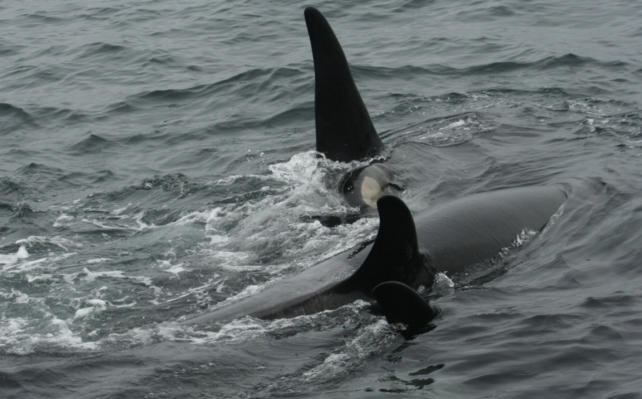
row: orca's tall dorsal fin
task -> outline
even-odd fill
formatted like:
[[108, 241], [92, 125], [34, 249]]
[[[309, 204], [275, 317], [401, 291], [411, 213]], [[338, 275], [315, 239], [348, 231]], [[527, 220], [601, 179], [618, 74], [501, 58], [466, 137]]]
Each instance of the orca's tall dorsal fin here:
[[344, 53], [339, 42], [325, 17], [316, 8], [308, 7], [304, 13], [312, 48], [315, 72], [315, 114], [317, 151], [325, 154], [327, 158], [335, 161], [348, 162], [373, 156], [383, 148], [383, 144], [379, 138], [366, 108], [355, 84]]
[[415, 225], [410, 211], [402, 200], [393, 196], [383, 196], [377, 202], [377, 207], [380, 217], [380, 225], [376, 239], [365, 261], [350, 279], [368, 293], [376, 286], [384, 282], [397, 281], [410, 286], [428, 283], [433, 277], [424, 264], [424, 259], [419, 252]]

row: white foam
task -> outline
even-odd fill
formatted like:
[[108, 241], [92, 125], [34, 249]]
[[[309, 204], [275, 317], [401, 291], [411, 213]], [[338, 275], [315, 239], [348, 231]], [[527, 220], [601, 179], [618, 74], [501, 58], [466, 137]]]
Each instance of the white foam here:
[[113, 260], [109, 258], [97, 258], [95, 259], [90, 259], [86, 261], [85, 262], [85, 263], [90, 264], [94, 264], [101, 263]]
[[247, 253], [241, 252], [221, 251], [217, 251], [211, 254], [213, 258], [219, 261], [220, 267], [235, 270], [233, 266], [238, 263], [245, 260], [250, 257]]
[[240, 179], [251, 178], [261, 180], [268, 180], [272, 178], [270, 176], [260, 175], [231, 175], [213, 182], [214, 185], [230, 185], [234, 183], [238, 180]]
[[20, 262], [13, 264], [9, 264], [2, 268], [2, 271], [14, 273], [18, 273], [30, 271], [41, 268], [46, 268], [59, 261], [63, 259], [67, 258], [76, 254], [75, 252], [71, 253], [68, 253], [57, 256], [47, 257], [31, 261], [25, 262]]
[[61, 214], [55, 221], [54, 220], [53, 227], [59, 227], [67, 225], [68, 224], [64, 222], [68, 222], [74, 220], [75, 218], [74, 216], [65, 214]]
[[112, 215], [119, 215], [123, 213], [126, 210], [133, 204], [129, 203], [125, 206], [126, 207], [116, 209], [111, 212]]
[[185, 269], [183, 266], [185, 264], [181, 263], [178, 263], [180, 264], [172, 265], [168, 270], [167, 268], [166, 272], [171, 273], [177, 275], [182, 272], [186, 270]]
[[88, 308], [83, 308], [79, 309], [75, 312], [74, 319], [74, 320], [77, 319], [84, 318], [93, 313], [99, 309], [101, 308], [93, 307], [86, 307]]
[[82, 222], [88, 223], [105, 230], [115, 230], [130, 231], [134, 231], [138, 232], [143, 230], [143, 228], [139, 227], [135, 227], [115, 225], [109, 225], [96, 220], [84, 218]]
[[98, 299], [89, 299], [91, 300], [86, 300], [86, 303], [94, 306], [103, 307], [103, 309], [106, 305], [106, 303], [104, 300]]
[[440, 130], [447, 129], [451, 129], [456, 127], [460, 127], [466, 125], [466, 121], [465, 121], [462, 119], [458, 120], [458, 121], [451, 123], [445, 127], [440, 128]]
[[135, 214], [134, 219], [138, 226], [139, 231], [141, 231], [147, 229], [157, 227], [152, 223], [153, 224], [148, 224], [144, 222], [143, 223], [144, 211], [142, 211], [136, 215]]
[[524, 229], [516, 238], [512, 243], [513, 247], [520, 247], [527, 243], [534, 237], [537, 235], [537, 231], [528, 229]]
[[455, 285], [452, 279], [451, 279], [445, 274], [440, 272], [435, 275], [433, 286], [434, 289], [437, 290], [449, 289], [454, 288]]
[[213, 245], [221, 244], [225, 243], [229, 241], [229, 237], [222, 235], [213, 235], [209, 237], [210, 239], [210, 244]]
[[110, 271], [92, 272], [86, 268], [83, 268], [82, 274], [83, 273], [86, 275], [82, 279], [88, 281], [93, 281], [97, 278], [101, 277], [122, 278], [126, 278], [123, 271]]
[[69, 240], [59, 236], [50, 237], [42, 236], [31, 236], [25, 239], [16, 240], [16, 244], [28, 246], [41, 245], [53, 245], [58, 247], [68, 252], [69, 247], [82, 247], [82, 244], [77, 244]]
[[31, 331], [29, 327], [29, 320], [22, 318], [5, 319], [4, 315], [0, 322], [0, 347], [5, 347], [7, 353], [22, 355], [26, 355], [37, 351], [39, 347], [48, 346], [54, 346], [60, 348], [70, 348], [86, 350], [95, 350], [99, 348], [99, 344], [95, 342], [83, 342], [82, 338], [70, 329], [67, 321], [58, 318], [50, 314], [46, 314], [41, 318], [49, 321], [49, 327], [45, 330], [46, 332], [39, 333]]
[[28, 282], [30, 283], [40, 281], [50, 281], [54, 278], [52, 274], [42, 274], [35, 276], [27, 274], [26, 277]]
[[213, 309], [217, 309], [221, 307], [227, 306], [229, 304], [236, 302], [241, 299], [247, 297], [254, 295], [260, 292], [268, 286], [266, 285], [249, 285], [241, 291], [234, 295], [227, 298], [223, 301], [219, 302]]
[[512, 249], [521, 247], [531, 241], [539, 232], [529, 229], [523, 229], [516, 237], [513, 241], [510, 246], [502, 249], [500, 253], [502, 257], [506, 256], [510, 253]]
[[199, 340], [194, 338], [192, 342], [197, 344], [200, 343], [224, 340], [242, 340], [253, 339], [259, 335], [263, 335], [266, 331], [265, 327], [258, 322], [258, 320], [250, 317], [247, 317], [238, 319], [225, 325], [216, 333], [208, 336], [208, 340], [206, 341]]
[[353, 368], [359, 367], [360, 363], [387, 350], [387, 348], [403, 339], [395, 331], [384, 319], [379, 319], [374, 323], [360, 328], [355, 337], [347, 342], [344, 348], [338, 353], [332, 353], [324, 359], [323, 363], [304, 373], [302, 377], [304, 381], [310, 381], [314, 380], [320, 382], [324, 381], [335, 380], [350, 373]]
[[314, 151], [309, 151], [304, 153], [296, 154], [287, 162], [270, 165], [269, 168], [275, 178], [284, 182], [295, 183], [306, 183], [316, 179], [322, 171], [319, 167], [319, 163], [323, 161], [317, 157], [317, 153]]
[[107, 306], [107, 302], [101, 299], [88, 299], [90, 300], [85, 300], [85, 304], [89, 306], [76, 310], [74, 317], [74, 320], [84, 318], [96, 314], [103, 312]]
[[23, 318], [14, 318], [12, 319], [3, 319], [0, 323], [0, 331], [2, 332], [1, 336], [8, 337], [14, 335], [23, 331], [24, 326], [27, 324], [27, 320]]
[[24, 245], [21, 245], [16, 253], [17, 254], [11, 254], [7, 255], [3, 254], [0, 254], [0, 264], [8, 265], [12, 265], [18, 262], [22, 259], [25, 259], [29, 257], [29, 254], [27, 250]]
[[303, 374], [303, 378], [305, 381], [309, 381], [317, 379], [320, 377], [325, 379], [329, 376], [333, 376], [345, 370], [346, 367], [351, 359], [349, 355], [345, 353], [339, 353], [337, 354], [332, 354], [327, 357], [321, 365], [317, 366]]

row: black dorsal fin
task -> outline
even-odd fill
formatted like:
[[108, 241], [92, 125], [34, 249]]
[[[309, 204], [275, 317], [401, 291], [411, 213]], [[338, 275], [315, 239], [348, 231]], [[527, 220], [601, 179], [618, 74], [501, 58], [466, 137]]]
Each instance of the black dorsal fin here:
[[419, 253], [415, 225], [410, 211], [402, 200], [393, 196], [383, 196], [377, 202], [377, 207], [380, 217], [380, 224], [377, 236], [368, 256], [364, 262], [351, 278], [353, 283], [360, 285], [362, 289], [370, 293], [374, 287], [383, 282], [390, 281], [398, 281], [410, 286], [415, 286], [422, 283], [429, 278], [422, 257]]
[[342, 48], [327, 20], [317, 9], [308, 6], [304, 13], [312, 48], [315, 72], [315, 111], [317, 151], [325, 154], [327, 158], [335, 161], [348, 162], [362, 159], [376, 155], [383, 147], [361, 97], [355, 84]]

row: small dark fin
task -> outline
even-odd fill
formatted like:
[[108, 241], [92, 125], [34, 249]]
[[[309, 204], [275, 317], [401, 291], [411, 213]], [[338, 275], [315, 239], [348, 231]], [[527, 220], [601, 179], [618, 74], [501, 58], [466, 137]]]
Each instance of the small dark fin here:
[[424, 259], [419, 253], [415, 225], [410, 211], [402, 200], [393, 196], [383, 196], [377, 202], [377, 207], [380, 217], [380, 224], [377, 236], [368, 256], [361, 266], [350, 279], [353, 284], [357, 284], [366, 292], [371, 292], [374, 287], [383, 282], [390, 281], [399, 281], [411, 286], [417, 286], [431, 281], [432, 277], [423, 263]]
[[432, 308], [429, 303], [425, 300], [414, 290], [405, 284], [393, 281], [389, 281], [377, 285], [373, 290], [373, 294], [382, 311], [389, 323], [402, 323], [413, 329], [424, 327], [434, 319], [439, 313], [437, 310]]
[[373, 156], [383, 149], [383, 145], [376, 131], [352, 77], [345, 55], [332, 29], [323, 15], [316, 8], [308, 7], [304, 13], [312, 48], [315, 71], [315, 111], [317, 151], [325, 154], [327, 158], [335, 161], [348, 162]]

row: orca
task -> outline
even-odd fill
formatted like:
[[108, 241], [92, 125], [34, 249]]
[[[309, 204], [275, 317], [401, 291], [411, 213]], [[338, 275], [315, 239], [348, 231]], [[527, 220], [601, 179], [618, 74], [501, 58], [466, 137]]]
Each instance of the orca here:
[[[312, 49], [315, 75], [315, 108], [316, 150], [330, 160], [342, 162], [360, 161], [375, 156], [385, 147], [378, 135], [352, 76], [345, 54], [333, 30], [323, 15], [316, 8], [308, 7], [303, 11]], [[393, 178], [393, 172], [386, 166], [380, 163], [359, 168], [349, 172], [341, 181], [339, 188], [349, 205], [362, 208], [376, 208], [376, 201], [391, 183]]]
[[[373, 301], [372, 290], [379, 284], [386, 281], [400, 281], [414, 288], [432, 281], [431, 273], [418, 252], [417, 239], [413, 218], [405, 204], [394, 197], [385, 196], [378, 200], [378, 211], [381, 218], [376, 240], [361, 244], [310, 267], [296, 276], [278, 281], [256, 294], [187, 321], [185, 323], [198, 325], [229, 321], [246, 315], [267, 320], [294, 317], [337, 308], [357, 300]], [[389, 200], [394, 198], [398, 201]]]
[[437, 273], [455, 274], [464, 271], [469, 266], [492, 259], [511, 245], [524, 230], [541, 231], [568, 197], [559, 186], [536, 186], [493, 191], [458, 199], [419, 214], [414, 218], [405, 203], [395, 196], [384, 195], [377, 202], [380, 224], [376, 239], [339, 254], [310, 267], [298, 275], [278, 281], [256, 294], [187, 321], [186, 324], [201, 325], [226, 322], [240, 317], [249, 316], [268, 320], [300, 316], [338, 308], [359, 299], [377, 304], [390, 323], [401, 322], [413, 328], [419, 328], [432, 320], [439, 313], [415, 291], [421, 286], [431, 286]]
[[[361, 299], [376, 305], [390, 323], [404, 323], [413, 329], [424, 326], [440, 313], [416, 292], [419, 287], [431, 287], [437, 273], [456, 274], [465, 271], [467, 267], [492, 259], [511, 245], [524, 230], [541, 231], [568, 197], [561, 186], [537, 186], [498, 190], [457, 199], [413, 216], [403, 201], [395, 196], [384, 195], [386, 188], [392, 184], [393, 174], [389, 168], [378, 162], [349, 172], [342, 181], [340, 190], [351, 205], [376, 207], [381, 219], [376, 239], [336, 255], [310, 267], [298, 275], [280, 280], [256, 294], [183, 322], [190, 325], [204, 325], [227, 322], [240, 317], [249, 316], [269, 320], [305, 315], [337, 308]], [[317, 9], [309, 7], [305, 9], [305, 18], [312, 47], [315, 72], [315, 111], [317, 150], [333, 161], [350, 162], [375, 156], [384, 149], [355, 84], [341, 46], [327, 21]]]

